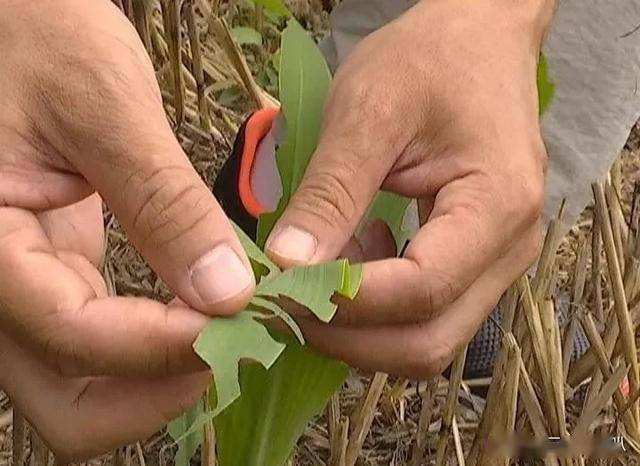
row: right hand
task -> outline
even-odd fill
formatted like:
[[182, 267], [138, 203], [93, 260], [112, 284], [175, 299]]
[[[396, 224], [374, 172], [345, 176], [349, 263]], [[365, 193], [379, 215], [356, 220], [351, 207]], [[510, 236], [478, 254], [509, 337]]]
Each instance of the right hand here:
[[[239, 312], [252, 296], [254, 282], [250, 265], [228, 219], [179, 146], [166, 119], [152, 66], [133, 27], [109, 0], [45, 0], [38, 2], [0, 0], [0, 90], [0, 385], [55, 451], [68, 459], [84, 458], [151, 434], [198, 398], [209, 382], [208, 370], [192, 349], [192, 343], [211, 316]], [[184, 304], [168, 306], [148, 299], [107, 297], [105, 282], [98, 271], [104, 240], [100, 195], [116, 215], [131, 241]]]

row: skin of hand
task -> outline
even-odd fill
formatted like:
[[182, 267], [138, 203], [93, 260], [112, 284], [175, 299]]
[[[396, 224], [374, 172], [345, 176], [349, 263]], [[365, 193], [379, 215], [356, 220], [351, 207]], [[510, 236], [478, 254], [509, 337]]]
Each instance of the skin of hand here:
[[336, 319], [328, 326], [307, 319], [302, 326], [308, 341], [322, 351], [362, 368], [419, 378], [441, 373], [477, 330], [509, 285], [535, 261], [541, 244], [540, 214], [543, 206], [546, 152], [540, 133], [536, 70], [541, 44], [554, 12], [554, 3], [540, 0], [514, 2], [507, 0], [424, 0], [394, 21], [362, 40], [338, 69], [326, 106], [320, 141], [301, 184], [267, 242], [267, 253], [282, 266], [320, 262], [336, 258], [344, 248], [354, 250], [352, 235], [379, 188], [413, 198], [431, 207], [426, 222], [412, 239], [402, 258], [391, 258], [380, 233], [367, 238], [364, 257], [379, 257], [364, 263], [363, 283], [354, 302], [341, 301]]
[[[3, 56], [0, 71], [0, 319], [0, 386], [61, 459], [82, 459], [149, 435], [189, 406], [201, 395], [209, 380], [208, 370], [191, 349], [194, 340], [212, 315], [225, 315], [241, 310], [253, 294], [254, 281], [248, 261], [228, 219], [179, 146], [166, 119], [152, 65], [133, 27], [109, 0], [47, 0], [36, 2], [0, 0], [0, 47]], [[102, 200], [110, 207], [138, 250], [180, 299], [169, 305], [146, 299], [107, 296], [106, 285], [98, 270], [104, 247]]]

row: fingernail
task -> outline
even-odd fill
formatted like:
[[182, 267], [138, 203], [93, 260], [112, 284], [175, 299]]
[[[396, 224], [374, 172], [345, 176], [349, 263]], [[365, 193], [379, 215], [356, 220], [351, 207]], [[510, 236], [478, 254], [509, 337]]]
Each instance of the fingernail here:
[[293, 226], [287, 226], [270, 238], [266, 244], [266, 248], [270, 253], [283, 259], [298, 263], [306, 263], [310, 261], [315, 254], [318, 246], [316, 238], [308, 232]]
[[192, 284], [202, 300], [207, 304], [214, 304], [231, 298], [241, 293], [253, 284], [254, 280], [253, 275], [233, 249], [225, 244], [221, 244], [200, 258], [191, 268], [191, 276]]

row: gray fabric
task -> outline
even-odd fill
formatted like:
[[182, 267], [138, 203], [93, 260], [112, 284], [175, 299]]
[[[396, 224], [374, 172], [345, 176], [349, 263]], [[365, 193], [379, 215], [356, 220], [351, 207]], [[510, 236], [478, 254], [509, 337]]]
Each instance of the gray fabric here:
[[550, 157], [548, 180], [546, 218], [555, 214], [563, 198], [567, 198], [567, 220], [571, 225], [591, 198], [590, 182], [604, 177], [623, 147], [631, 129], [640, 116], [640, 94], [637, 89], [640, 72], [640, 32], [627, 37], [622, 36], [640, 24], [640, 2], [636, 0], [564, 0], [555, 18], [554, 30], [544, 48], [550, 67], [552, 79], [557, 83], [556, 95], [548, 111], [543, 118], [543, 132]]
[[[627, 37], [622, 37], [640, 23], [640, 0], [562, 0], [544, 50], [549, 65], [551, 78], [556, 85], [556, 94], [542, 121], [544, 139], [550, 156], [544, 219], [547, 223], [556, 213], [563, 198], [567, 199], [565, 227], [569, 228], [590, 199], [590, 183], [605, 176], [612, 162], [623, 147], [630, 130], [640, 116], [640, 95], [637, 80], [640, 75], [640, 31]], [[336, 68], [360, 39], [400, 15], [414, 4], [414, 0], [343, 0], [331, 14], [332, 33], [321, 45], [332, 69]]]

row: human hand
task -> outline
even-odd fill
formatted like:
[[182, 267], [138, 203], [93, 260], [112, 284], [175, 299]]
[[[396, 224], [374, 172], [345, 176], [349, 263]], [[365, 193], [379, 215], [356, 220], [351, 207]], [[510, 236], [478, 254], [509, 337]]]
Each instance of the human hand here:
[[[367, 37], [350, 54], [337, 73], [327, 102], [320, 142], [300, 186], [266, 244], [269, 255], [282, 266], [333, 260], [345, 248], [376, 192], [381, 188], [414, 198], [432, 207], [426, 223], [412, 239], [402, 258], [389, 258], [365, 262], [361, 290], [353, 302], [341, 301], [337, 317], [329, 327], [309, 320], [302, 324], [308, 340], [320, 350], [360, 367], [414, 377], [426, 377], [442, 372], [461, 348], [468, 342], [511, 283], [525, 271], [537, 257], [541, 240], [539, 220], [543, 202], [546, 155], [539, 128], [536, 69], [541, 43], [554, 6], [551, 1], [534, 0], [522, 2], [496, 1], [433, 0], [420, 2], [400, 18]], [[368, 248], [379, 249], [385, 241], [379, 237]]]
[[[225, 215], [182, 151], [167, 122], [151, 63], [136, 33], [124, 16], [109, 1], [55, 0], [32, 2], [5, 0], [0, 2], [0, 47], [4, 56], [0, 70], [0, 297], [0, 385], [56, 452], [70, 458], [85, 457], [152, 433], [199, 397], [209, 378], [191, 345], [211, 315], [228, 314], [242, 309], [252, 295], [253, 279], [249, 263]], [[146, 299], [109, 297], [98, 270], [104, 241], [101, 201], [98, 192], [118, 218], [133, 243], [184, 304], [169, 306]]]

